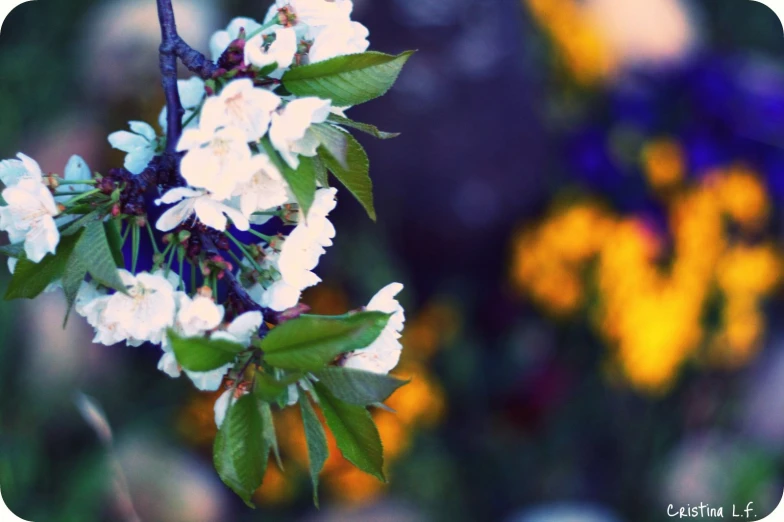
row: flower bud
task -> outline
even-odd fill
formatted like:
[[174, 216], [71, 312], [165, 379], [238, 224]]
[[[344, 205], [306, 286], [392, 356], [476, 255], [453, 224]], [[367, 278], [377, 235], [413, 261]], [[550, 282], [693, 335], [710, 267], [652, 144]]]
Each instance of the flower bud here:
[[295, 13], [291, 10], [289, 5], [278, 10], [278, 20], [279, 24], [285, 27], [291, 27], [297, 24], [297, 17]]
[[47, 174], [43, 179], [43, 185], [53, 190], [57, 189], [60, 185], [59, 179], [56, 175], [52, 174]]

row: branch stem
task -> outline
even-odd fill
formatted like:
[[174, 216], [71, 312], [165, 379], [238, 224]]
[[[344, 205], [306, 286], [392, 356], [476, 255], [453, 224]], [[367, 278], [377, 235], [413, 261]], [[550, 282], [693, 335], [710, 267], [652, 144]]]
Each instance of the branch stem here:
[[[173, 186], [174, 183], [184, 184], [179, 171], [180, 156], [177, 152], [176, 148], [182, 134], [184, 112], [178, 90], [177, 79], [177, 63], [178, 57], [188, 69], [205, 79], [212, 78], [219, 67], [186, 43], [178, 34], [171, 0], [156, 0], [161, 31], [162, 41], [160, 48], [160, 68], [167, 109], [167, 134], [166, 149], [162, 157], [154, 159], [143, 176], [141, 183], [153, 183], [160, 187]], [[229, 295], [234, 298], [245, 311], [259, 311], [263, 313], [266, 322], [277, 323], [278, 314], [271, 310], [265, 309], [253, 300], [237, 279], [233, 272], [226, 270], [222, 281], [228, 286]], [[198, 236], [205, 255], [209, 257], [221, 254], [209, 232], [194, 229], [191, 231]], [[268, 330], [266, 324], [262, 324], [259, 334], [264, 336]], [[167, 273], [170, 268], [173, 257], [173, 251], [167, 263]]]

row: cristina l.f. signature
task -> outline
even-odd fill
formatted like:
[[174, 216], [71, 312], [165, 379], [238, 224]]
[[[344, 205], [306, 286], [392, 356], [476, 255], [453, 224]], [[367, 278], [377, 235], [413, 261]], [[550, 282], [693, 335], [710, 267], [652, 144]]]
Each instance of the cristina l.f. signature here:
[[725, 512], [725, 506], [714, 506], [700, 502], [702, 503], [693, 506], [689, 504], [685, 506], [676, 507], [672, 504], [668, 504], [667, 513], [669, 517], [686, 518], [735, 518], [745, 520], [754, 519], [758, 518], [752, 506], [754, 502], [748, 502], [745, 507], [732, 504]]

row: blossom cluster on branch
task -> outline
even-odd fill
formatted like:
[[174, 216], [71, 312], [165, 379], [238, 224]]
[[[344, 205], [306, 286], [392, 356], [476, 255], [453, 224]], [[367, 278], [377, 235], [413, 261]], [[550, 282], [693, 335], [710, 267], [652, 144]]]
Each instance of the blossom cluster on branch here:
[[[270, 408], [300, 405], [307, 435], [314, 488], [327, 453], [324, 430], [311, 402], [319, 406], [345, 457], [361, 469], [384, 480], [382, 446], [367, 406], [379, 405], [404, 382], [387, 375], [399, 362], [404, 312], [396, 298], [403, 286], [394, 282], [383, 289], [363, 308], [337, 317], [312, 316], [300, 301], [302, 291], [321, 282], [314, 270], [337, 232], [328, 217], [337, 204], [338, 189], [330, 185], [329, 172], [376, 219], [367, 154], [347, 129], [355, 129], [383, 139], [396, 136], [346, 117], [346, 109], [387, 93], [411, 53], [394, 56], [368, 51], [368, 29], [351, 19], [352, 0], [277, 0], [261, 22], [239, 17], [210, 39], [211, 61], [184, 43], [177, 33], [171, 1], [157, 0], [162, 31], [161, 68], [167, 103], [159, 118], [160, 135], [150, 123], [135, 121], [108, 137], [111, 146], [126, 153], [124, 167], [93, 174], [82, 159], [74, 155], [61, 175], [43, 173], [36, 162], [23, 154], [0, 163], [0, 179], [3, 183], [0, 229], [8, 232], [11, 244], [2, 248], [13, 274], [6, 298], [32, 298], [61, 287], [69, 307], [95, 328], [94, 342], [110, 345], [154, 343], [162, 347], [159, 369], [173, 378], [185, 373], [199, 390], [226, 390], [215, 404], [215, 419], [220, 429], [215, 445], [215, 466], [224, 482], [247, 502], [261, 483], [271, 452], [281, 462]], [[197, 76], [177, 81], [177, 59]]]

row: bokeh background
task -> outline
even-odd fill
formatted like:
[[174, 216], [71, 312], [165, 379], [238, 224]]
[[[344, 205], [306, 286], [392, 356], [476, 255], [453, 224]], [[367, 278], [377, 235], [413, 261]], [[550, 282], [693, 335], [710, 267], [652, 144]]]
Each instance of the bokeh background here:
[[[334, 448], [324, 471], [321, 511], [313, 509], [298, 412], [278, 414], [278, 429], [287, 464], [284, 472], [271, 467], [251, 512], [216, 478], [211, 462], [213, 395], [197, 393], [186, 380], [172, 380], [156, 370], [157, 349], [95, 346], [79, 317], [62, 330], [63, 296], [0, 304], [0, 486], [4, 500], [20, 517], [37, 522], [121, 521], [130, 503], [144, 522], [497, 520], [515, 522], [641, 522], [667, 520], [667, 505], [723, 507], [725, 516], [753, 501], [754, 517], [762, 518], [778, 503], [784, 484], [784, 345], [782, 277], [784, 185], [784, 39], [781, 23], [766, 6], [746, 0], [356, 0], [355, 17], [370, 28], [372, 48], [388, 52], [419, 49], [389, 96], [352, 110], [352, 117], [404, 135], [390, 143], [361, 138], [370, 153], [380, 221], [373, 225], [350, 198], [343, 198], [335, 216], [339, 236], [319, 268], [325, 282], [306, 296], [317, 313], [337, 313], [364, 303], [383, 283], [400, 280], [408, 318], [403, 359], [395, 374], [414, 379], [388, 401], [399, 413], [376, 412], [392, 483], [383, 485], [349, 467]], [[38, 0], [15, 8], [0, 30], [0, 157], [29, 153], [48, 171], [61, 172], [70, 154], [79, 153], [99, 172], [123, 161], [105, 139], [132, 118], [155, 122], [163, 100], [157, 72], [158, 28], [153, 0]], [[182, 35], [199, 49], [235, 15], [262, 17], [267, 7], [256, 1], [179, 0], [175, 4]], [[107, 428], [93, 411], [91, 426], [74, 404], [80, 392], [101, 404], [114, 434], [107, 449]]]

